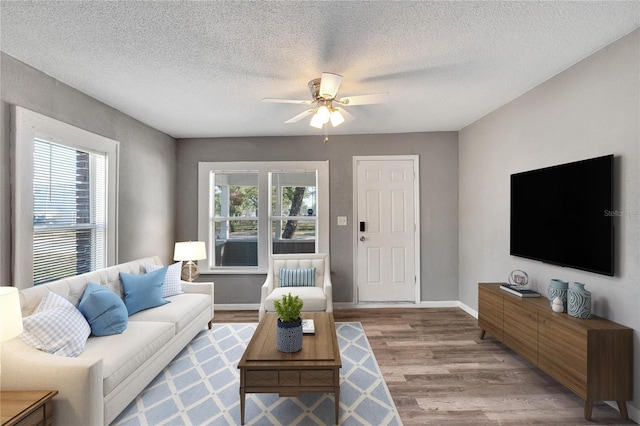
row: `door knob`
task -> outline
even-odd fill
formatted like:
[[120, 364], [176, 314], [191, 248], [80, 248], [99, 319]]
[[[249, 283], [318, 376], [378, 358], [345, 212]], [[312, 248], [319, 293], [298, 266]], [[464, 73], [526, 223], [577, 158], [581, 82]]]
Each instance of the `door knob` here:
[[360, 241], [365, 241], [365, 237], [364, 236], [360, 236], [359, 240], [360, 238]]

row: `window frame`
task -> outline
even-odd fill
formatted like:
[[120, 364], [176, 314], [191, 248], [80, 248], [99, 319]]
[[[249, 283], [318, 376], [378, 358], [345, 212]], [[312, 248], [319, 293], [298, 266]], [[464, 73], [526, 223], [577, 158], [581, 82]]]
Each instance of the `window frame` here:
[[33, 287], [33, 239], [34, 235], [33, 206], [34, 140], [38, 139], [51, 142], [79, 150], [104, 155], [106, 159], [106, 190], [107, 194], [106, 247], [105, 257], [107, 266], [116, 264], [118, 232], [117, 226], [118, 208], [118, 170], [119, 142], [43, 115], [18, 106], [12, 106], [12, 151], [13, 155], [12, 168], [13, 185], [11, 193], [13, 206], [13, 285], [20, 289]]
[[[268, 265], [269, 255], [273, 252], [272, 229], [272, 221], [281, 217], [273, 215], [272, 208], [272, 190], [271, 173], [283, 172], [312, 171], [317, 172], [316, 195], [317, 210], [314, 219], [316, 223], [316, 253], [329, 253], [329, 161], [319, 161], [234, 162], [198, 162], [198, 206], [197, 210], [198, 240], [206, 242], [207, 254], [207, 259], [198, 262], [200, 274], [264, 274], [268, 272]], [[215, 244], [211, 244], [211, 239], [209, 223], [211, 219], [210, 212], [214, 205], [214, 198], [209, 195], [213, 193], [212, 189], [215, 184], [212, 178], [212, 172], [241, 172], [258, 172], [258, 265], [242, 267], [217, 267], [213, 265]], [[308, 216], [299, 216], [298, 220], [309, 220]]]

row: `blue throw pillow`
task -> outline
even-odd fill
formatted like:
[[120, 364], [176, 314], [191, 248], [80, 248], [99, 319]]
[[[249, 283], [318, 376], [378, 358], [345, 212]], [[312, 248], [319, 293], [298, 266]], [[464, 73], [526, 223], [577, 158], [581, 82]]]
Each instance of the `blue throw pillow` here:
[[115, 293], [106, 287], [89, 282], [79, 304], [78, 308], [90, 325], [93, 336], [103, 336], [122, 333], [126, 329], [128, 322], [128, 310], [121, 298]]
[[282, 287], [315, 286], [315, 277], [316, 267], [305, 269], [290, 269], [280, 268], [279, 279], [279, 286]]
[[124, 291], [124, 302], [128, 311], [129, 316], [139, 311], [163, 305], [170, 302], [163, 298], [163, 285], [168, 266], [142, 275], [135, 274], [119, 273], [122, 282]]

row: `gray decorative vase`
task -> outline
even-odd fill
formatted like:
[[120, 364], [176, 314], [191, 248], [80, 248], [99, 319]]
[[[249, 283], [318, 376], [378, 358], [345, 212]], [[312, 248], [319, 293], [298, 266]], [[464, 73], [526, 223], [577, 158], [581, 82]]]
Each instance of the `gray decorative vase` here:
[[584, 288], [584, 284], [576, 282], [574, 282], [572, 286], [568, 291], [568, 315], [578, 318], [585, 319], [589, 319], [591, 316], [591, 293]]
[[548, 287], [548, 296], [550, 305], [553, 309], [553, 301], [557, 296], [563, 301], [563, 305], [564, 311], [567, 311], [567, 300], [568, 282], [563, 281], [558, 279], [551, 279], [550, 283]]
[[279, 352], [292, 353], [300, 351], [302, 348], [303, 337], [302, 320], [300, 319], [294, 322], [282, 322], [278, 317], [277, 321], [276, 332], [276, 347]]

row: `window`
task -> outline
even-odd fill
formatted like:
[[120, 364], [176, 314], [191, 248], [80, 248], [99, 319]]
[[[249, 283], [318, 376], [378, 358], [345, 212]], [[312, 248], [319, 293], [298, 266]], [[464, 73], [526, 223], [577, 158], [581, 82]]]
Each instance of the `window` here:
[[117, 142], [85, 131], [16, 106], [15, 113], [14, 169], [15, 183], [14, 189], [16, 233], [14, 243], [14, 275], [17, 285], [24, 287], [41, 284], [65, 277], [92, 271], [115, 263], [116, 243], [116, 208]]
[[271, 231], [272, 253], [276, 254], [293, 253], [314, 253], [317, 239], [316, 234], [317, 209], [316, 194], [316, 171], [288, 171], [271, 173]]
[[257, 252], [259, 203], [258, 196], [258, 173], [254, 171], [229, 171], [227, 172], [212, 172], [213, 182], [214, 211], [212, 227], [215, 235], [215, 248], [214, 259], [215, 266], [258, 266]]
[[263, 273], [268, 270], [268, 253], [303, 253], [328, 252], [329, 215], [328, 204], [328, 162], [277, 162], [199, 163], [198, 240], [206, 241], [208, 253], [207, 260], [200, 262], [200, 273]]

